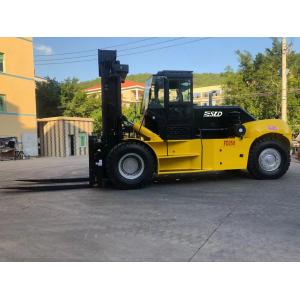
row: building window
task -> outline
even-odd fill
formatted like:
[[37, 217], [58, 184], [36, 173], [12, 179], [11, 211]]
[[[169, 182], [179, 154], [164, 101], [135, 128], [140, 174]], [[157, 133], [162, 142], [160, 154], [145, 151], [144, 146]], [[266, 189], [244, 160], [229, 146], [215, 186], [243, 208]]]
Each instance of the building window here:
[[0, 53], [0, 72], [4, 72], [4, 54], [2, 53]]
[[222, 94], [222, 90], [216, 90], [215, 95], [216, 96], [218, 96]]
[[4, 112], [5, 110], [5, 95], [1, 95], [0, 93], [0, 112]]
[[80, 134], [79, 138], [80, 140], [80, 144], [79, 142], [80, 146], [81, 147], [86, 147], [87, 145], [87, 138], [86, 134]]

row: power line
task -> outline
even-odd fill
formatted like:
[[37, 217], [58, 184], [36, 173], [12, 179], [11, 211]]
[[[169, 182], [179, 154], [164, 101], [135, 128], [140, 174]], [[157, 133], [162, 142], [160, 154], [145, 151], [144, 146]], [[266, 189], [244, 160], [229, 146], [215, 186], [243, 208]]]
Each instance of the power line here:
[[[97, 55], [95, 54], [91, 54], [89, 55], [77, 56], [73, 57], [57, 58], [51, 59], [39, 60], [35, 60], [35, 62], [52, 62], [64, 60], [75, 59], [79, 58], [94, 57]], [[93, 51], [95, 51], [94, 49]]]
[[185, 37], [178, 37], [180, 38], [175, 38], [164, 41], [159, 42], [145, 45], [134, 47], [118, 50], [120, 52], [131, 50], [137, 49], [150, 46], [155, 45], [166, 43], [178, 40], [185, 39]]
[[[35, 55], [36, 57], [39, 56], [44, 56], [49, 57], [63, 55], [67, 55], [71, 54], [82, 53], [89, 52], [97, 50], [98, 49], [94, 48], [92, 49], [84, 50], [69, 52], [60, 53], [52, 54], [41, 54]], [[149, 37], [151, 38], [146, 38], [141, 40], [129, 42], [125, 43], [117, 44], [110, 46], [102, 47], [102, 49], [108, 49], [114, 47], [118, 47], [125, 46], [131, 44], [139, 43], [145, 41], [153, 39], [155, 39], [158, 37]]]
[[72, 63], [87, 62], [95, 61], [98, 59], [87, 59], [85, 60], [70, 61], [66, 62], [55, 62], [51, 63], [39, 64], [34, 64], [37, 66], [42, 65], [40, 66], [45, 65], [50, 65], [65, 64]]
[[[122, 52], [132, 50], [148, 47], [171, 42], [174, 41], [182, 39], [184, 39], [184, 37], [179, 37], [181, 38], [176, 38], [164, 41], [162, 41], [155, 43], [143, 45], [135, 47], [125, 48], [127, 49], [122, 49], [118, 50], [118, 52]], [[36, 62], [45, 62], [66, 60], [73, 59], [81, 58], [92, 57], [96, 56], [97, 55], [96, 53], [94, 54], [80, 56], [59, 58], [47, 59], [40, 60], [36, 60]], [[104, 49], [106, 48], [101, 48]], [[110, 48], [112, 48], [111, 46]]]
[[[155, 48], [147, 50], [130, 53], [118, 55], [120, 56], [117, 57], [126, 56], [137, 54], [141, 54], [149, 52], [157, 51], [168, 48], [180, 46], [187, 44], [198, 42], [203, 40], [210, 39], [210, 37], [205, 37], [207, 38], [199, 38], [195, 40], [189, 41], [183, 43], [179, 43], [162, 47]], [[95, 61], [98, 59], [94, 58], [96, 59], [77, 60], [73, 61], [61, 62], [57, 62], [41, 64], [35, 64], [38, 65], [47, 65], [64, 64], [73, 63], [86, 62]]]
[[173, 47], [178, 46], [179, 46], [192, 43], [197, 42], [208, 39], [210, 39], [210, 37], [205, 37], [207, 38], [199, 38], [195, 40], [189, 41], [183, 43], [179, 43], [174, 45], [172, 45], [156, 48], [143, 51], [135, 52], [127, 54], [123, 54], [119, 55], [120, 57], [123, 56], [127, 56], [136, 54], [140, 54], [154, 51], [159, 50], [160, 50]]

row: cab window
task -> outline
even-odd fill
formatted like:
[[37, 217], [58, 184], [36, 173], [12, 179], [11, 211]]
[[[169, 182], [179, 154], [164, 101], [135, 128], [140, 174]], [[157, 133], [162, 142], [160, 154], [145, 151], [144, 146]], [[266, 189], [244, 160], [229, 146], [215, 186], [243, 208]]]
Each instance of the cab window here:
[[164, 78], [159, 76], [154, 76], [153, 79], [150, 91], [149, 90], [150, 94], [149, 97], [150, 101], [149, 106], [154, 107], [164, 107]]
[[191, 102], [191, 80], [169, 80], [169, 102], [172, 103], [178, 103]]

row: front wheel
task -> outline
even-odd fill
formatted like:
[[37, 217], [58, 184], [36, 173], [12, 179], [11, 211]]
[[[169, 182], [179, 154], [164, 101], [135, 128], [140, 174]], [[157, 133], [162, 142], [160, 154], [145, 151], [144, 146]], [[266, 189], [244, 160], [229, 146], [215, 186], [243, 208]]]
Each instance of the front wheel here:
[[142, 187], [150, 183], [153, 177], [155, 170], [155, 163], [153, 155], [147, 147], [139, 143], [133, 142], [124, 142], [117, 145], [112, 149], [108, 155], [106, 163], [106, 169], [107, 175], [110, 181], [117, 187], [121, 189], [132, 189]]
[[259, 179], [275, 179], [279, 178], [284, 175], [287, 171], [289, 167], [290, 163], [290, 156], [289, 145], [281, 139], [277, 137], [271, 136], [267, 136], [256, 141], [252, 146], [249, 154], [248, 165], [248, 171], [254, 178]]

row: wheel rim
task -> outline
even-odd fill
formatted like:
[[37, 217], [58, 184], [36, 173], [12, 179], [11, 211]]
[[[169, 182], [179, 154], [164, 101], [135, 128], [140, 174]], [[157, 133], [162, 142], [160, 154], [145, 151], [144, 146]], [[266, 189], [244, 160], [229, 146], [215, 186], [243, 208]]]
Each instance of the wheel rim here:
[[265, 171], [270, 172], [274, 171], [278, 169], [281, 163], [281, 156], [278, 150], [277, 150], [273, 148], [267, 148], [260, 153], [259, 158], [259, 165], [261, 169]]
[[135, 153], [129, 153], [124, 155], [123, 155], [119, 161], [118, 166], [119, 173], [125, 178], [130, 180], [137, 179], [143, 173], [144, 169], [144, 161], [141, 156]]

